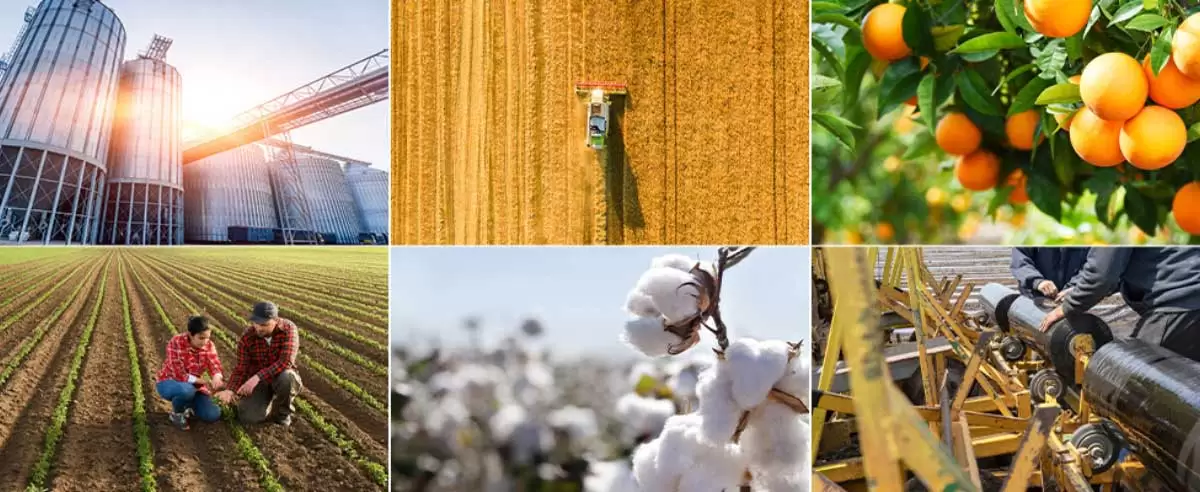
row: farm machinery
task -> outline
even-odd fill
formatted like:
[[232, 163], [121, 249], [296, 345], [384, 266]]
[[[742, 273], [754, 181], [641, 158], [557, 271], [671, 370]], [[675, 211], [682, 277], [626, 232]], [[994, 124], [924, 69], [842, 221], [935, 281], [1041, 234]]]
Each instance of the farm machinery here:
[[587, 144], [591, 149], [602, 150], [606, 148], [611, 118], [610, 116], [613, 96], [626, 96], [628, 92], [627, 86], [623, 83], [605, 82], [582, 82], [575, 86], [576, 94], [582, 97], [587, 97], [587, 127], [588, 131]]
[[[907, 490], [1151, 490], [1200, 490], [1200, 364], [1140, 340], [1115, 340], [1106, 323], [1091, 314], [1072, 315], [1051, 325], [1044, 333], [1040, 328], [1049, 308], [1002, 285], [964, 283], [961, 275], [936, 280], [925, 266], [920, 248], [887, 249], [881, 277], [876, 279], [878, 249], [831, 248], [814, 252], [814, 282], [829, 286], [826, 301], [832, 311], [813, 398], [814, 490]], [[907, 341], [889, 344], [883, 330], [906, 333]], [[981, 309], [968, 313], [965, 308], [973, 292]], [[903, 318], [908, 326], [896, 325], [894, 318]]]

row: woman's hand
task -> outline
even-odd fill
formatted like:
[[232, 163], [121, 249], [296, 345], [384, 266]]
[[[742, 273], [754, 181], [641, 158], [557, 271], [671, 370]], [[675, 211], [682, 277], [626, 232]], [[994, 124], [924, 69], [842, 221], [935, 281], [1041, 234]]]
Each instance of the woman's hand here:
[[231, 403], [234, 399], [234, 395], [232, 391], [228, 390], [224, 390], [219, 392], [214, 395], [218, 400], [227, 405]]
[[223, 375], [219, 374], [211, 378], [211, 387], [215, 390], [219, 390], [223, 388], [224, 384]]

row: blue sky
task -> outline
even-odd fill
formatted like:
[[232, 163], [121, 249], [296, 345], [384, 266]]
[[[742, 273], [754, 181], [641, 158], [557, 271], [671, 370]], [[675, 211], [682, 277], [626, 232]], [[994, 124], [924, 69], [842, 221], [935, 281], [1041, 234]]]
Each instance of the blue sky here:
[[[389, 2], [385, 0], [203, 0], [103, 0], [123, 21], [128, 35], [125, 59], [130, 59], [147, 46], [155, 33], [174, 39], [166, 60], [180, 70], [183, 80], [183, 119], [188, 122], [213, 125], [389, 46]], [[371, 162], [377, 167], [387, 169], [390, 160], [388, 103], [383, 102], [291, 132], [294, 142], [321, 150]], [[36, 0], [15, 0], [0, 6], [0, 52], [8, 52], [21, 25], [25, 7], [38, 4]]]
[[[558, 354], [600, 354], [621, 357], [635, 354], [617, 338], [628, 315], [623, 310], [626, 295], [656, 256], [674, 252], [705, 260], [715, 259], [715, 247], [550, 247], [430, 248], [410, 247], [391, 250], [391, 335], [394, 343], [427, 345], [433, 339], [456, 345], [467, 342], [461, 321], [467, 316], [481, 316], [483, 341], [493, 343], [512, 333], [520, 321], [533, 314], [543, 321], [547, 331], [544, 342]], [[808, 248], [760, 248], [726, 274], [721, 311], [734, 339], [739, 336], [807, 341], [810, 321], [811, 256]]]

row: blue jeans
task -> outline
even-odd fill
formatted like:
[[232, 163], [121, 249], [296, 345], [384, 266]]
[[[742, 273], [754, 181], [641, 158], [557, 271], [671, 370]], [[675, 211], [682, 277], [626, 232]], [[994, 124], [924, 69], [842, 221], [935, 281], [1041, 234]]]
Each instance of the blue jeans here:
[[206, 422], [215, 422], [221, 418], [221, 410], [212, 400], [210, 396], [198, 391], [195, 386], [189, 383], [178, 381], [169, 380], [156, 383], [156, 390], [161, 397], [172, 402], [174, 413], [181, 413], [191, 407], [199, 419]]

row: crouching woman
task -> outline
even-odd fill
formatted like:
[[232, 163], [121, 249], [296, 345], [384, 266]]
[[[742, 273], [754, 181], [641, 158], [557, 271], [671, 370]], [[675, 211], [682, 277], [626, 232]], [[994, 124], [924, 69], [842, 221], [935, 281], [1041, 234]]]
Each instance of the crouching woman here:
[[[193, 417], [205, 422], [214, 422], [220, 419], [221, 411], [212, 398], [212, 391], [221, 390], [224, 386], [222, 367], [212, 339], [212, 330], [205, 316], [193, 316], [188, 319], [187, 331], [176, 335], [169, 341], [163, 366], [157, 377], [156, 390], [162, 398], [171, 402], [172, 408], [169, 418], [171, 423], [182, 430], [189, 429], [188, 421]], [[209, 383], [202, 379], [206, 372], [209, 376]]]

